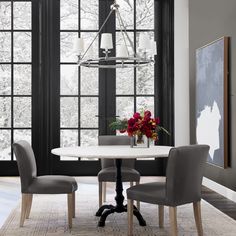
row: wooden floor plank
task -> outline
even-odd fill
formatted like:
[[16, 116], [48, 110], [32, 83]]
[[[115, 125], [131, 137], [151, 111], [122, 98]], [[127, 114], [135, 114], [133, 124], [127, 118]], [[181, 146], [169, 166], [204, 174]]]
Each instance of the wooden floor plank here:
[[204, 186], [202, 188], [202, 198], [208, 202], [219, 210], [235, 220], [236, 220], [236, 204], [234, 201], [230, 200], [223, 196], [219, 194]]

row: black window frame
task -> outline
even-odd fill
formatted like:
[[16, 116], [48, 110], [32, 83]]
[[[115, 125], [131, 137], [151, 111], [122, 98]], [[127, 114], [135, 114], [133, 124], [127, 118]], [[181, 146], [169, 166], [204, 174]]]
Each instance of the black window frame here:
[[[100, 168], [99, 162], [92, 162], [88, 169], [85, 161], [77, 162], [66, 162], [60, 163], [59, 158], [51, 155], [51, 149], [60, 146], [60, 59], [60, 18], [60, 1], [56, 0], [32, 0], [32, 107], [32, 144], [36, 157], [38, 169], [38, 174], [58, 173], [62, 174], [77, 175], [96, 175]], [[154, 23], [156, 28], [155, 35], [157, 42], [157, 51], [155, 71], [155, 106], [156, 116], [160, 117], [162, 124], [171, 134], [170, 136], [160, 134], [158, 145], [174, 145], [174, 0], [155, 0], [155, 10], [156, 14]], [[107, 117], [116, 117], [115, 100], [115, 73], [111, 70], [99, 69], [100, 89], [104, 89], [104, 93], [99, 97], [100, 104], [110, 98], [109, 102], [106, 107], [99, 106], [99, 127], [102, 127], [98, 134], [114, 134], [108, 127]], [[159, 159], [154, 161], [139, 161], [136, 168], [144, 175], [163, 175], [165, 172], [165, 161]], [[0, 161], [0, 175], [18, 175], [16, 162]], [[100, 0], [100, 4], [104, 6], [99, 8], [100, 17], [98, 23], [103, 22], [102, 16], [106, 16], [109, 12], [109, 8], [113, 0]], [[107, 29], [112, 26], [107, 25]], [[114, 26], [114, 18], [112, 23]]]

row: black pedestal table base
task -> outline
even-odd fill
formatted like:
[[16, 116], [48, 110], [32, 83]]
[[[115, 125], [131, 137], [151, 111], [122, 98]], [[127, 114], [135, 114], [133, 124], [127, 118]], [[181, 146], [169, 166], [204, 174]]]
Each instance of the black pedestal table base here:
[[[98, 226], [100, 227], [104, 227], [107, 216], [111, 215], [109, 214], [118, 213], [127, 212], [127, 205], [123, 205], [124, 199], [124, 197], [122, 193], [123, 191], [123, 186], [122, 182], [121, 169], [122, 159], [116, 159], [117, 176], [116, 177], [116, 195], [115, 199], [116, 203], [116, 206], [110, 205], [105, 205], [101, 206], [97, 212], [96, 211], [96, 216], [100, 216], [100, 221], [99, 219]], [[142, 216], [136, 207], [134, 205], [133, 214], [135, 215], [139, 222], [140, 226], [146, 226], [146, 223]]]

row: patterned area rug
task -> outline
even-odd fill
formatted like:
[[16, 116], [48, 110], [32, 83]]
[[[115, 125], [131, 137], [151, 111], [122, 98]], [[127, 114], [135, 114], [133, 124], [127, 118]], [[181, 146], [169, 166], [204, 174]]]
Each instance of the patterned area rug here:
[[[67, 212], [66, 195], [35, 195], [34, 198], [30, 219], [25, 221], [24, 227], [19, 228], [20, 208], [20, 204], [11, 214], [3, 226], [0, 231], [0, 236], [35, 236], [40, 235], [55, 236], [67, 235], [90, 236], [102, 236], [107, 235], [122, 236], [127, 235], [127, 216], [125, 213], [112, 215], [108, 216], [105, 227], [101, 228], [97, 227], [98, 218], [94, 216], [98, 205], [98, 191], [97, 184], [79, 183], [79, 190], [77, 191], [76, 210], [76, 217], [73, 221], [73, 228], [69, 232], [67, 225]], [[236, 221], [225, 215], [207, 203], [202, 200], [202, 212], [204, 235], [209, 236], [236, 236]], [[165, 208], [165, 225], [163, 229], [158, 228], [157, 206], [155, 205], [141, 203], [141, 212], [147, 223], [146, 227], [139, 226], [137, 221], [134, 217], [134, 235], [141, 236], [147, 235], [152, 236], [156, 235], [161, 236], [168, 235], [169, 231], [168, 208]], [[193, 213], [192, 206], [189, 204], [178, 208], [178, 224], [179, 236], [197, 236]], [[114, 195], [113, 191], [108, 191], [107, 202], [113, 202]]]

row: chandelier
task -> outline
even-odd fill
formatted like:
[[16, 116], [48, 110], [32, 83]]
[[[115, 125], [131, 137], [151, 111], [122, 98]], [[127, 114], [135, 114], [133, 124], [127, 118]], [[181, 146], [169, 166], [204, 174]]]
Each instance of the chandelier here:
[[[139, 43], [138, 52], [135, 51], [134, 44], [130, 38], [126, 30], [126, 27], [122, 18], [119, 10], [119, 6], [115, 1], [110, 7], [110, 11], [107, 17], [100, 28], [98, 32], [86, 49], [85, 48], [84, 42], [83, 38], [76, 38], [74, 45], [74, 49], [78, 58], [78, 65], [81, 66], [93, 68], [122, 68], [137, 67], [146, 66], [155, 63], [154, 59], [154, 55], [156, 55], [156, 42], [150, 40], [148, 35], [144, 33], [140, 33], [139, 39]], [[93, 45], [95, 41], [99, 36], [104, 27], [109, 19], [113, 13], [116, 14], [122, 37], [122, 41], [121, 45], [117, 49], [116, 56], [110, 56], [111, 51], [113, 48], [112, 33], [102, 33], [100, 41], [100, 48], [103, 49], [104, 56], [102, 57], [94, 58], [93, 51]], [[130, 46], [133, 51], [129, 53], [128, 46]]]

